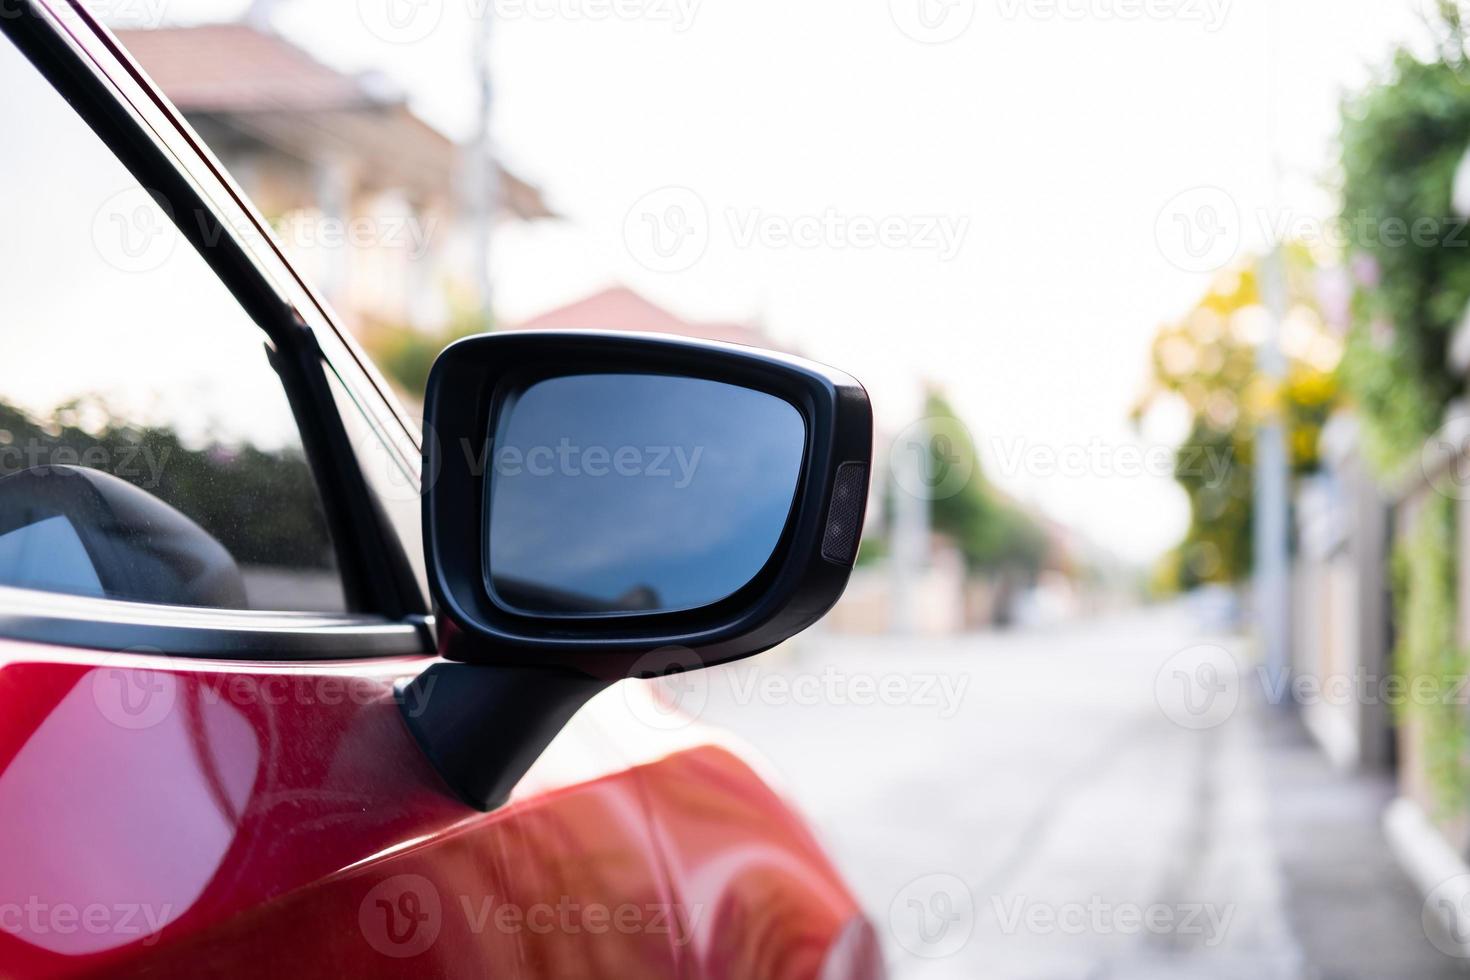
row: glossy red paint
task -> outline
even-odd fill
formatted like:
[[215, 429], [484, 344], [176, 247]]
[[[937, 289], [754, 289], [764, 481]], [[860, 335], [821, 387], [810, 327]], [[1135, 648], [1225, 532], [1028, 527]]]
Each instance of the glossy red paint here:
[[664, 758], [627, 766], [616, 701], [591, 705], [553, 745], [508, 806], [479, 814], [451, 798], [402, 725], [391, 682], [432, 662], [429, 658], [292, 667], [196, 661], [3, 644], [0, 655], [0, 974], [23, 976], [213, 976], [282, 975], [768, 978], [877, 975], [877, 952], [857, 907], [804, 825], [734, 752], [714, 745], [689, 745]]

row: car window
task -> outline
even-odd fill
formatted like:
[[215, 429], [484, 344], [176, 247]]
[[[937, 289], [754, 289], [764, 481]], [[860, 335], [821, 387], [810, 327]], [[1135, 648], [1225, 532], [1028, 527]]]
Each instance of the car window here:
[[0, 209], [7, 222], [0, 244], [0, 323], [6, 355], [0, 361], [0, 585], [186, 605], [290, 611], [341, 611], [346, 605], [332, 541], [290, 402], [274, 368], [269, 340], [180, 233], [168, 214], [15, 48], [0, 41], [0, 130], [6, 134], [0, 165]]

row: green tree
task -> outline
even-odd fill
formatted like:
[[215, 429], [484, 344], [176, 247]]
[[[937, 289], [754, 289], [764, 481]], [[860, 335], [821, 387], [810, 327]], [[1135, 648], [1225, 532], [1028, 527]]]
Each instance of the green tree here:
[[[1033, 577], [1041, 570], [1047, 557], [1048, 540], [1045, 532], [1030, 515], [1002, 496], [983, 476], [975, 446], [962, 425], [950, 426], [964, 441], [964, 445], [943, 447], [931, 442], [931, 468], [949, 464], [938, 455], [942, 452], [975, 460], [972, 477], [959, 492], [933, 500], [930, 505], [931, 527], [953, 539], [971, 571], [1010, 571]], [[931, 392], [926, 405], [926, 417], [960, 421], [953, 409], [941, 395]]]
[[1334, 372], [1342, 346], [1327, 328], [1315, 298], [1317, 265], [1306, 248], [1289, 246], [1283, 253], [1288, 303], [1283, 341], [1288, 366], [1285, 380], [1277, 387], [1258, 373], [1256, 350], [1266, 318], [1254, 263], [1225, 271], [1185, 316], [1160, 328], [1152, 347], [1153, 383], [1135, 411], [1136, 420], [1165, 398], [1181, 401], [1190, 414], [1189, 432], [1175, 459], [1175, 478], [1189, 497], [1192, 518], [1184, 540], [1163, 566], [1160, 585], [1186, 590], [1202, 583], [1230, 583], [1246, 579], [1252, 567], [1253, 490], [1253, 450], [1257, 427], [1263, 419], [1280, 414], [1287, 426], [1292, 468], [1297, 475], [1317, 469], [1320, 432], [1338, 399]]
[[1454, 216], [1452, 192], [1456, 171], [1470, 144], [1470, 66], [1466, 57], [1462, 5], [1441, 1], [1433, 28], [1440, 56], [1423, 62], [1406, 49], [1398, 51], [1385, 78], [1344, 103], [1341, 128], [1342, 216], [1357, 282], [1353, 325], [1343, 366], [1343, 378], [1361, 413], [1370, 458], [1382, 472], [1400, 467], [1440, 424], [1446, 405], [1460, 385], [1447, 360], [1448, 343], [1470, 300], [1470, 254], [1463, 222]]

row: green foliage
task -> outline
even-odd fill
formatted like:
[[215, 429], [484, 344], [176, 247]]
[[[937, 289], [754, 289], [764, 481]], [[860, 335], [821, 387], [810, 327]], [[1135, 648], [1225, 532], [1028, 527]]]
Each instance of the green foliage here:
[[889, 550], [886, 539], [880, 536], [865, 536], [861, 541], [855, 567], [867, 567], [880, 564], [888, 557]]
[[[1453, 212], [1451, 201], [1454, 174], [1470, 143], [1470, 70], [1466, 64], [1461, 14], [1456, 4], [1440, 3], [1440, 59], [1425, 63], [1400, 50], [1385, 80], [1344, 104], [1342, 127], [1343, 220], [1358, 281], [1353, 325], [1343, 366], [1343, 380], [1360, 407], [1370, 458], [1381, 471], [1394, 470], [1412, 455], [1438, 424], [1457, 385], [1446, 360], [1448, 340], [1470, 301], [1470, 234]], [[1418, 222], [1434, 234], [1403, 234]]]
[[478, 314], [459, 316], [443, 331], [427, 332], [403, 325], [379, 324], [366, 330], [364, 344], [374, 361], [387, 377], [406, 394], [416, 400], [422, 400], [430, 370], [439, 353], [452, 342], [466, 336], [486, 332], [492, 328], [488, 319]]
[[[955, 541], [971, 571], [1019, 571], [1031, 577], [1039, 573], [1047, 557], [1049, 543], [1045, 532], [1032, 517], [996, 492], [981, 475], [975, 446], [967, 439], [965, 445], [946, 447], [945, 452], [975, 460], [975, 470], [970, 480], [958, 493], [930, 501], [931, 527]], [[926, 406], [926, 416], [933, 418], [958, 419], [950, 405], [939, 395], [932, 393]], [[939, 458], [940, 446], [931, 444], [930, 451], [936, 455], [929, 463], [932, 468], [949, 464]], [[954, 426], [956, 432], [965, 432], [962, 426]]]
[[[298, 448], [270, 451], [212, 440], [203, 445], [186, 445], [172, 429], [160, 426], [137, 426], [121, 420], [98, 403], [60, 405], [48, 418], [36, 419], [14, 406], [0, 402], [0, 429], [8, 452], [0, 456], [0, 478], [32, 465], [68, 462], [102, 469], [145, 490], [197, 522], [243, 565], [327, 568], [333, 564], [331, 544], [308, 463]], [[83, 426], [76, 420], [82, 415], [100, 416], [100, 424]]]
[[1455, 508], [1451, 499], [1431, 491], [1409, 535], [1399, 543], [1394, 556], [1395, 605], [1400, 628], [1395, 653], [1396, 669], [1411, 692], [1422, 686], [1442, 696], [1405, 698], [1405, 709], [1421, 723], [1426, 773], [1440, 807], [1447, 813], [1458, 810], [1470, 796], [1470, 769], [1467, 765], [1470, 737], [1458, 698], [1451, 696], [1470, 667], [1470, 661], [1455, 642], [1456, 607]]

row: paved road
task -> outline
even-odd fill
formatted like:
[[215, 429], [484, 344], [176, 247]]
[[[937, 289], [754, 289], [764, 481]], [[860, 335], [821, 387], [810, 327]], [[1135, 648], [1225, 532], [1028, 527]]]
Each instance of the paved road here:
[[1386, 853], [1375, 821], [1387, 788], [1336, 778], [1280, 713], [1249, 697], [1181, 702], [1169, 693], [1176, 678], [1197, 676], [1200, 645], [1239, 645], [1200, 635], [1183, 612], [1164, 610], [1072, 627], [950, 640], [859, 640], [815, 636], [793, 649], [710, 673], [704, 717], [743, 735], [772, 759], [799, 804], [815, 822], [879, 928], [894, 978], [1314, 978], [1455, 976], [1458, 964], [1432, 949], [1419, 926], [1419, 902]]

